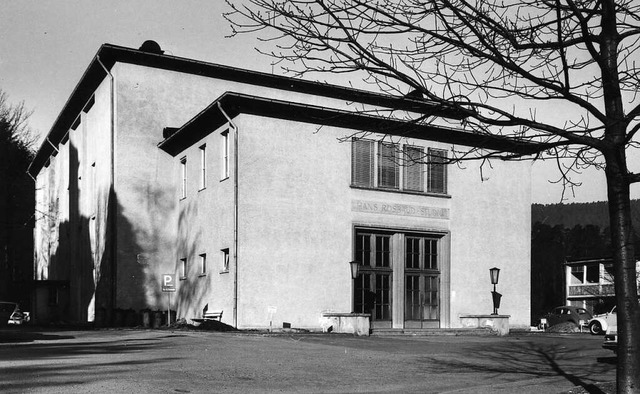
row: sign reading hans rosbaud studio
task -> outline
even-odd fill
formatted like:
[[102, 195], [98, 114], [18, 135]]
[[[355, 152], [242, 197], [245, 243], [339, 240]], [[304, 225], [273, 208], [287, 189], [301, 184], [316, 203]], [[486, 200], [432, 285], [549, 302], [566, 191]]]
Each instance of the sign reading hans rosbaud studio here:
[[430, 218], [441, 219], [449, 219], [449, 209], [445, 208], [439, 208], [417, 205], [413, 205], [390, 203], [375, 201], [353, 200], [352, 203], [352, 211], [374, 213], [404, 216], [410, 216]]

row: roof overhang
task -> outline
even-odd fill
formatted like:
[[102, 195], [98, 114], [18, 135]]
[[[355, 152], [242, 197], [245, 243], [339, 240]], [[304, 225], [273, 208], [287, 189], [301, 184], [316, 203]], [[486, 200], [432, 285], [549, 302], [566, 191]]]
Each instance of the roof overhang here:
[[546, 149], [546, 145], [522, 141], [516, 141], [511, 138], [473, 133], [459, 129], [436, 126], [417, 122], [407, 121], [362, 112], [342, 110], [271, 99], [232, 92], [227, 92], [221, 96], [188, 122], [174, 132], [159, 144], [159, 148], [174, 156], [203, 138], [207, 134], [228, 122], [221, 109], [232, 119], [241, 113], [326, 126], [338, 127], [358, 131], [370, 132], [402, 137], [441, 142], [523, 155], [534, 154]]
[[233, 81], [285, 90], [305, 93], [353, 102], [455, 119], [463, 119], [462, 114], [454, 109], [425, 100], [411, 97], [399, 97], [288, 77], [253, 71], [147, 51], [108, 44], [104, 44], [100, 48], [85, 71], [51, 128], [47, 136], [51, 144], [46, 141], [43, 142], [29, 167], [28, 171], [32, 176], [36, 175], [55, 151], [54, 146], [59, 144], [97, 88], [107, 75], [107, 70], [111, 70], [115, 63], [120, 62]]

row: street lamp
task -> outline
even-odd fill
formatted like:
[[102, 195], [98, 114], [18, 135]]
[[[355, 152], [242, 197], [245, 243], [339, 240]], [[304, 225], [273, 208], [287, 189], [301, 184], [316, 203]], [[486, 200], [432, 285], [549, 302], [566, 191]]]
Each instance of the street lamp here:
[[357, 261], [350, 261], [349, 263], [351, 272], [352, 282], [352, 313], [355, 313], [355, 281], [359, 273], [359, 267], [360, 263]]
[[499, 278], [499, 275], [500, 269], [495, 267], [490, 269], [490, 274], [491, 282], [494, 286], [494, 292], [495, 290], [495, 286], [498, 282]]
[[490, 278], [493, 285], [492, 297], [493, 303], [493, 311], [492, 315], [498, 315], [498, 309], [500, 306], [501, 294], [496, 291], [496, 285], [498, 284], [500, 269], [495, 267], [490, 269]]

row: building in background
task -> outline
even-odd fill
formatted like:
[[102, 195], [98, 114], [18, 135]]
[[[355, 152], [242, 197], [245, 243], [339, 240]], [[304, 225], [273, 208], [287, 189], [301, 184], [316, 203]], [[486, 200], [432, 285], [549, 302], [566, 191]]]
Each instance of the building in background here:
[[[35, 224], [35, 277], [40, 289], [33, 311], [35, 320], [109, 321], [115, 310], [166, 309], [168, 297], [161, 289], [162, 274], [176, 274], [178, 284], [171, 306], [180, 318], [199, 318], [205, 310], [222, 311], [221, 321], [239, 328], [294, 327], [320, 330], [323, 312], [371, 312], [372, 328], [461, 328], [460, 316], [491, 313], [492, 307], [489, 267], [502, 268], [498, 290], [503, 294], [500, 312], [511, 316], [511, 327], [530, 326], [530, 164], [526, 162], [494, 162], [480, 171], [477, 161], [447, 166], [446, 159], [469, 146], [531, 154], [537, 147], [461, 131], [458, 114], [416, 98], [401, 98], [211, 64], [164, 54], [155, 42], [146, 42], [139, 50], [103, 44], [57, 118], [28, 171], [37, 179], [36, 210], [47, 213]], [[405, 120], [410, 116], [429, 115], [429, 124]], [[359, 261], [359, 276], [351, 277], [349, 261]]]
[[[611, 258], [594, 258], [590, 259], [567, 259], [565, 266], [565, 283], [566, 305], [570, 305], [583, 307], [593, 314], [605, 313], [609, 311], [616, 305], [614, 279], [614, 266]], [[640, 261], [636, 264], [638, 273], [640, 271]]]

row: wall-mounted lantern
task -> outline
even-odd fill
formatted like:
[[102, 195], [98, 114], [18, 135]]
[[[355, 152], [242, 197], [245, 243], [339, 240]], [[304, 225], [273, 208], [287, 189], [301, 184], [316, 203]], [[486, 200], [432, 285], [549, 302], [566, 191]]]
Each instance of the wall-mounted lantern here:
[[350, 264], [351, 272], [351, 276], [354, 281], [357, 277], [359, 272], [359, 267], [360, 263], [357, 261], [350, 261], [349, 264]]
[[355, 293], [356, 285], [355, 281], [358, 276], [359, 272], [359, 270], [360, 262], [356, 261], [351, 261], [349, 262], [352, 280], [352, 289], [351, 293], [352, 297], [352, 313], [355, 313]]

